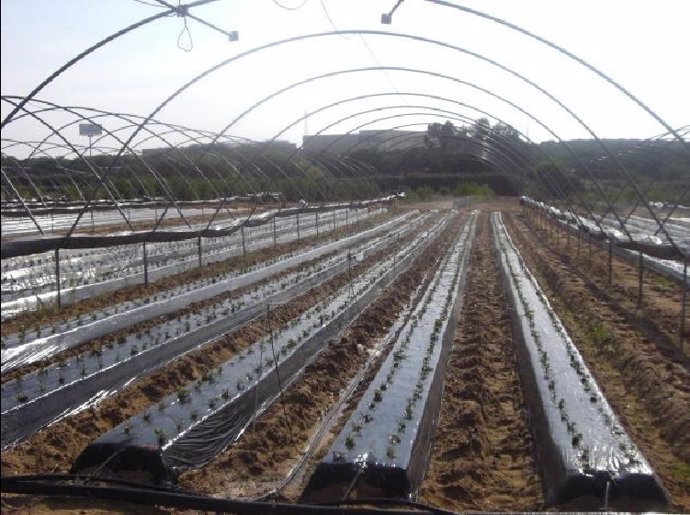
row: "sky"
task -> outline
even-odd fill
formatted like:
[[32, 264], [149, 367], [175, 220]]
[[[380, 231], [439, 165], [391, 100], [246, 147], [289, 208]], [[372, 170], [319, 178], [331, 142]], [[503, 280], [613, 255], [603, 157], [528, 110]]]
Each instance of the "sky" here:
[[[480, 116], [508, 123], [534, 141], [583, 138], [650, 138], [665, 132], [665, 127], [626, 96], [591, 71], [541, 43], [494, 22], [448, 7], [421, 0], [405, 0], [394, 14], [391, 25], [381, 25], [381, 13], [389, 11], [397, 0], [218, 0], [190, 11], [226, 31], [238, 31], [239, 40], [231, 43], [226, 36], [188, 19], [173, 15], [154, 21], [111, 42], [75, 64], [42, 90], [35, 98], [63, 106], [77, 106], [146, 117], [155, 112], [158, 121], [255, 140], [286, 139], [299, 144], [304, 134], [341, 133], [356, 129], [390, 128], [423, 129], [428, 122], [470, 123]], [[606, 0], [520, 0], [456, 1], [450, 3], [470, 7], [517, 25], [568, 50], [614, 79], [675, 129], [690, 124], [687, 23], [690, 19], [690, 2], [683, 0]], [[25, 96], [55, 70], [98, 41], [163, 9], [153, 0], [1, 0], [2, 51], [0, 89], [3, 96]], [[59, 127], [61, 138], [52, 135], [48, 141], [86, 145], [77, 128], [78, 115], [43, 109], [40, 119], [23, 115], [2, 128], [3, 151], [21, 156], [26, 142], [41, 141]], [[100, 152], [115, 148], [132, 133], [133, 120], [100, 115], [92, 119], [117, 135], [100, 140]], [[162, 146], [162, 139], [144, 131], [133, 139], [137, 149]], [[180, 87], [217, 65], [214, 70], [166, 102]], [[307, 35], [303, 39], [247, 53], [272, 42]], [[168, 142], [185, 143], [190, 135], [166, 134]], [[324, 34], [335, 31], [377, 31], [369, 34]], [[10, 103], [2, 101], [2, 118], [9, 114]], [[32, 103], [31, 110], [45, 108], [45, 104]], [[90, 118], [94, 111], [78, 111]]]

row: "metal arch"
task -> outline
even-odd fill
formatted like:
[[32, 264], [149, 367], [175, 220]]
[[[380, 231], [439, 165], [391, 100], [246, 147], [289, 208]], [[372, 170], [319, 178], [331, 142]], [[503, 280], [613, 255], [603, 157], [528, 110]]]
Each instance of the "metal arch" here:
[[[409, 140], [418, 139], [421, 132], [414, 134], [398, 134], [382, 140], [378, 142], [374, 145], [375, 148], [381, 145], [389, 143], [394, 140], [401, 140], [393, 145]], [[388, 130], [396, 130], [402, 128], [417, 126], [427, 126], [427, 124], [422, 122], [405, 124], [389, 128]], [[471, 154], [465, 154], [468, 159], [480, 162], [487, 162]], [[361, 144], [361, 142], [357, 142], [344, 152], [352, 152], [355, 148]], [[528, 157], [526, 155], [522, 156], [525, 163], [529, 164]], [[471, 120], [471, 118], [457, 115], [462, 120]], [[520, 181], [522, 185], [528, 184], [530, 183]], [[402, 153], [404, 150], [400, 149], [395, 150]], [[507, 175], [508, 180], [512, 179], [512, 176]], [[525, 189], [529, 191], [529, 187]], [[495, 166], [492, 162], [492, 166]]]
[[[589, 209], [586, 205], [582, 203], [582, 199], [580, 199], [581, 203], [583, 205], [590, 215], [592, 215], [591, 211]], [[594, 221], [599, 229], [601, 229], [603, 230], [599, 222], [594, 219]], [[558, 191], [561, 188], [556, 185], [556, 186], [554, 189]], [[356, 128], [349, 131], [348, 130], [348, 134], [354, 131], [355, 130], [357, 130], [357, 128]], [[560, 196], [564, 198], [565, 198], [561, 191]], [[571, 211], [572, 213], [572, 208], [568, 207]], [[579, 194], [576, 193], [578, 197], [579, 199]], [[451, 112], [449, 113], [453, 114], [455, 113]], [[372, 123], [376, 123], [374, 122], [369, 122]], [[492, 116], [492, 118], [496, 118], [494, 117]], [[549, 181], [551, 180], [549, 177]], [[566, 202], [566, 203], [570, 204], [567, 202]]]
[[[320, 75], [298, 82], [284, 88], [281, 92], [311, 81], [326, 77], [334, 76], [345, 73], [353, 73], [361, 71], [369, 71], [392, 70], [424, 74], [445, 79], [475, 88], [509, 105], [537, 123], [558, 140], [568, 152], [587, 172], [597, 186], [598, 184], [586, 165], [555, 132], [540, 120], [524, 109], [505, 98], [487, 89], [476, 85], [476, 84], [453, 77], [434, 72], [403, 67], [366, 67], [355, 69], [338, 71]], [[586, 210], [595, 221], [600, 228], [600, 224], [596, 219], [590, 208], [585, 205]], [[610, 206], [610, 203], [604, 193], [599, 188], [599, 193]], [[306, 117], [300, 117], [297, 121], [288, 126], [289, 127], [301, 121]], [[263, 103], [266, 99], [281, 93], [274, 93], [257, 104]], [[626, 233], [632, 239], [626, 228], [623, 225], [622, 228]], [[280, 136], [287, 128], [273, 138], [275, 139]], [[467, 106], [477, 110], [482, 111], [472, 106]]]
[[[135, 115], [129, 115], [90, 108], [69, 106], [60, 106], [53, 103], [40, 100], [34, 101], [50, 106], [50, 109], [44, 109], [40, 110], [41, 113], [54, 110], [59, 110], [67, 112], [81, 118], [85, 118], [76, 110], [83, 110], [97, 113], [97, 116], [87, 117], [89, 121], [105, 116], [110, 116], [130, 123], [132, 125], [127, 126], [125, 125], [111, 131], [106, 129], [105, 134], [97, 138], [96, 143], [105, 137], [110, 136], [120, 143], [123, 141], [115, 135], [115, 133], [138, 125], [128, 118], [141, 118]], [[168, 195], [171, 203], [175, 204], [180, 216], [185, 223], [190, 226], [176, 203], [173, 195], [163, 177], [158, 174], [154, 167], [150, 166], [146, 161], [135, 153], [134, 150], [141, 142], [136, 145], [128, 147], [131, 154], [152, 174], [154, 178]], [[145, 130], [150, 133], [151, 137], [157, 137], [170, 148], [176, 148], [163, 138], [148, 127]], [[59, 128], [60, 131], [75, 124], [79, 120], [75, 120], [65, 124]], [[159, 122], [155, 123], [165, 125]]]
[[686, 150], [689, 148], [687, 144], [672, 127], [668, 124], [656, 113], [620, 84], [616, 81], [594, 66], [583, 59], [547, 39], [537, 35], [521, 27], [499, 18], [471, 8], [451, 3], [445, 0], [424, 0], [428, 2], [466, 12], [502, 25], [538, 41], [542, 43], [584, 66], [617, 89], [645, 111], [667, 130], [666, 134], [671, 134], [685, 145]]
[[[66, 140], [62, 135], [62, 133], [51, 126], [40, 117], [23, 107], [22, 109], [51, 129], [51, 131], [70, 146], [73, 150], [85, 163], [89, 161], [84, 156], [77, 151], [75, 147]], [[73, 108], [57, 106], [53, 103], [40, 100], [35, 100], [35, 102], [57, 108], [73, 115], [80, 119], [91, 123], [93, 118], [85, 116], [77, 112]], [[130, 147], [125, 144], [130, 153], [148, 170], [155, 176], [155, 169], [149, 166], [143, 158], [135, 153]], [[134, 230], [131, 224], [120, 208], [109, 189], [106, 186], [106, 191], [109, 195], [123, 218], [127, 224], [130, 230]], [[171, 201], [176, 207], [180, 216], [187, 226], [191, 227], [189, 223], [185, 218], [172, 195], [167, 191]], [[19, 97], [9, 96], [2, 96], [2, 100], [10, 103], [14, 103], [11, 99]], [[112, 131], [105, 129], [106, 132], [117, 141], [122, 142]], [[102, 177], [97, 173], [93, 167], [89, 165], [100, 182], [105, 185]], [[165, 190], [167, 185], [163, 181], [161, 184]], [[75, 222], [77, 224], [81, 217], [81, 213]], [[70, 236], [75, 227], [74, 225], [69, 233]], [[90, 201], [83, 207], [87, 208], [90, 203]]]
[[[604, 144], [586, 123], [564, 104], [546, 90], [526, 77], [503, 65], [478, 53], [440, 41], [415, 35], [369, 30], [345, 30], [303, 35], [276, 41], [254, 48], [222, 61], [198, 75], [186, 83], [161, 103], [147, 118], [143, 123], [145, 124], [162, 109], [182, 92], [201, 79], [224, 66], [252, 54], [284, 44], [321, 37], [352, 34], [367, 35], [381, 35], [389, 37], [395, 37], [428, 43], [464, 53], [486, 62], [518, 78], [549, 98], [563, 109], [572, 117], [591, 135], [604, 151], [621, 170], [627, 181], [632, 185], [638, 196], [642, 195], [627, 171], [615, 158]], [[221, 131], [221, 134], [225, 132], [244, 116], [260, 105], [260, 103], [252, 106], [237, 117]], [[675, 243], [646, 202], [651, 216], [661, 228], [669, 241], [676, 247]], [[616, 212], [611, 209], [621, 228], [632, 241], [632, 237]], [[612, 206], [594, 178], [593, 179], [600, 195], [605, 199], [610, 210]], [[114, 163], [118, 160], [121, 153], [114, 158]], [[276, 91], [271, 97], [281, 93]], [[137, 131], [131, 137], [135, 136]]]
[[[96, 50], [123, 35], [158, 19], [162, 18], [174, 13], [178, 12], [179, 8], [173, 8], [150, 17], [141, 20], [107, 37], [79, 54], [62, 66], [43, 81], [36, 87], [16, 106], [0, 124], [0, 128], [4, 128], [25, 105], [29, 101], [46, 86], [65, 71], [82, 59]], [[198, 0], [179, 7], [187, 9], [212, 2], [218, 0]]]
[[[544, 128], [556, 138], [564, 147], [578, 162], [582, 167], [588, 170], [585, 164], [580, 160], [579, 156], [572, 151], [565, 141], [564, 141], [552, 130], [540, 120], [518, 106], [513, 106], [515, 107]], [[601, 229], [600, 221], [598, 221], [590, 209], [581, 198], [581, 203], [588, 213], [593, 219], [597, 226]], [[473, 106], [470, 106], [458, 101], [458, 105], [465, 105], [477, 111], [488, 115], [493, 118], [498, 119], [494, 116]], [[439, 75], [444, 78], [455, 81], [455, 78], [434, 73], [435, 72], [429, 72], [435, 75]], [[506, 102], [510, 105], [513, 104], [499, 96], [498, 98]], [[339, 121], [327, 126], [329, 127], [341, 122]], [[326, 129], [323, 129], [315, 134], [318, 135]], [[420, 71], [420, 73], [426, 73], [428, 72]], [[631, 239], [633, 238], [629, 235]]]
[[[460, 121], [452, 112], [446, 112], [445, 114], [441, 114], [422, 112], [413, 112], [411, 113], [403, 113], [379, 118], [375, 120], [369, 121], [354, 128], [350, 130], [347, 134], [348, 134], [368, 125], [382, 121], [393, 119], [401, 118], [409, 116], [429, 116], [443, 118], [453, 118]], [[325, 153], [328, 147], [320, 152]], [[332, 144], [334, 144], [339, 140], [335, 140]], [[416, 106], [410, 106], [410, 108], [414, 108]], [[509, 162], [511, 160], [506, 160]]]
[[[101, 184], [105, 186], [97, 171], [91, 165], [77, 150], [77, 149], [49, 124], [46, 121], [27, 110], [25, 106], [20, 109], [32, 114], [31, 116], [49, 129], [59, 138], [64, 141], [67, 146], [72, 149], [75, 154], [99, 180]], [[77, 225], [90, 201], [81, 209], [73, 226], [72, 226], [62, 241], [66, 241], [70, 237]], [[111, 198], [115, 203], [118, 210], [130, 228], [131, 230], [132, 228], [131, 224], [113, 198], [111, 192], [106, 188], [105, 188]], [[16, 105], [15, 103], [3, 96], [2, 99], [12, 104]]]
[[[225, 127], [224, 131], [226, 131], [239, 120], [258, 106], [280, 94], [296, 87], [322, 78], [334, 76], [346, 73], [365, 71], [393, 70], [426, 74], [435, 77], [443, 78], [469, 86], [479, 90], [504, 102], [524, 114], [537, 123], [555, 137], [562, 144], [567, 148], [569, 153], [574, 157], [587, 173], [593, 182], [599, 194], [604, 200], [615, 216], [622, 230], [632, 242], [632, 237], [626, 227], [622, 222], [615, 211], [611, 209], [611, 203], [607, 196], [600, 187], [596, 179], [589, 169], [558, 135], [540, 120], [519, 106], [490, 90], [477, 86], [476, 84], [453, 77], [434, 72], [403, 67], [387, 67], [379, 66], [377, 67], [368, 67], [349, 70], [342, 70], [315, 76], [305, 80], [299, 81], [277, 91], [259, 101], [239, 115], [235, 120]], [[443, 43], [436, 42], [442, 46], [449, 46]], [[596, 138], [600, 145], [604, 144], [597, 138]], [[464, 49], [458, 49], [461, 51], [466, 52]], [[496, 65], [504, 69], [501, 65]]]

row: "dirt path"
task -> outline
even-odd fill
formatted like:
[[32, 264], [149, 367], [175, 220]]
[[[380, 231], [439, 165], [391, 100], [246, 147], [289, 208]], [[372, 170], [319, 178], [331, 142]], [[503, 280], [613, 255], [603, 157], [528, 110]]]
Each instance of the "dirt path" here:
[[631, 320], [617, 299], [602, 291], [591, 278], [594, 272], [582, 273], [575, 268], [570, 258], [544, 245], [524, 224], [521, 215], [506, 216], [510, 233], [530, 269], [549, 298], [613, 408], [630, 436], [655, 469], [672, 498], [674, 510], [690, 510], [690, 374], [687, 358], [668, 342], [667, 336], [661, 332], [654, 332], [644, 320]]
[[532, 442], [527, 420], [525, 404], [515, 362], [510, 320], [500, 280], [496, 256], [492, 247], [488, 212], [480, 215], [473, 247], [465, 291], [465, 299], [458, 325], [445, 383], [440, 415], [433, 445], [429, 470], [419, 496], [421, 501], [450, 510], [535, 510], [543, 505], [541, 485], [532, 456]]

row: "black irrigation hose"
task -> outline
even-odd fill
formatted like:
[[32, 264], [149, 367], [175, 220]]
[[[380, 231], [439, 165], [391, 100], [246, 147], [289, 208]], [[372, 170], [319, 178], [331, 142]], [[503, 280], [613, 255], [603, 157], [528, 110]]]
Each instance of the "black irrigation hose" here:
[[419, 510], [426, 510], [433, 514], [454, 515], [457, 513], [446, 510], [423, 503], [406, 499], [384, 498], [355, 498], [314, 503], [313, 504], [317, 506], [333, 506], [356, 505], [396, 506], [404, 506], [410, 508], [415, 508]]
[[[217, 498], [192, 494], [158, 491], [150, 488], [110, 487], [53, 484], [25, 478], [3, 477], [0, 489], [2, 493], [49, 495], [81, 497], [92, 499], [123, 501], [151, 506], [157, 505], [177, 508], [242, 514], [264, 514], [268, 513], [281, 514], [328, 513], [368, 514], [373, 513], [394, 513], [402, 515], [413, 513], [445, 514], [452, 513], [423, 505], [402, 500], [382, 499], [370, 499], [367, 505], [403, 505], [410, 506], [405, 510], [384, 510], [368, 508], [343, 508], [339, 506], [278, 503], [266, 503]], [[410, 512], [409, 507], [424, 507], [424, 512]], [[343, 504], [360, 504], [359, 500], [348, 500]]]
[[108, 483], [142, 489], [149, 489], [159, 491], [170, 491], [187, 494], [196, 495], [195, 492], [187, 491], [180, 489], [175, 485], [157, 485], [148, 483], [144, 483], [117, 478], [75, 474], [38, 474], [34, 475], [20, 475], [4, 477], [2, 479], [3, 484], [6, 480], [23, 482], [32, 481], [80, 481], [84, 483]]

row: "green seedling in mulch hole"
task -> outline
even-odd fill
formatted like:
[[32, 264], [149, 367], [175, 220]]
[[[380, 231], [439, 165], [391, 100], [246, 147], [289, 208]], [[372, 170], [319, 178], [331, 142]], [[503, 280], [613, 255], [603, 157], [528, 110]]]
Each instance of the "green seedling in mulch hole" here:
[[163, 429], [158, 428], [154, 430], [154, 434], [156, 435], [159, 446], [161, 446], [162, 447], [167, 440], [167, 436]]
[[28, 400], [28, 396], [24, 393], [19, 393], [17, 396], [17, 398], [18, 402], [23, 403], [27, 402]]
[[179, 402], [183, 404], [189, 400], [190, 395], [190, 391], [187, 389], [183, 388], [179, 388], [177, 391], [177, 397]]
[[344, 442], [347, 449], [350, 450], [354, 447], [355, 444], [353, 439], [349, 434], [345, 439], [345, 441]]
[[192, 411], [190, 415], [190, 419], [193, 421], [196, 421], [198, 418], [198, 413], [196, 411]]
[[125, 434], [129, 434], [131, 430], [131, 425], [128, 421], [127, 424], [126, 422], [123, 428], [124, 433], [125, 431]]
[[134, 356], [134, 355], [138, 354], [139, 350], [137, 346], [132, 346], [132, 347], [130, 351], [130, 355]]
[[337, 463], [339, 462], [343, 462], [345, 461], [345, 457], [344, 453], [338, 451], [334, 451], [333, 454], [333, 461]]
[[374, 394], [374, 401], [377, 402], [381, 402], [382, 400], [382, 393], [381, 391], [377, 389]]
[[581, 433], [577, 433], [573, 435], [572, 440], [572, 446], [575, 447], [579, 446], [580, 443], [582, 439], [582, 435]]
[[148, 412], [144, 412], [143, 417], [142, 417], [145, 422], [149, 422], [150, 420], [150, 413]]
[[228, 400], [230, 395], [228, 390], [226, 389], [224, 389], [221, 394], [221, 396], [224, 400]]

